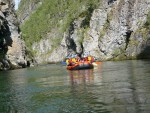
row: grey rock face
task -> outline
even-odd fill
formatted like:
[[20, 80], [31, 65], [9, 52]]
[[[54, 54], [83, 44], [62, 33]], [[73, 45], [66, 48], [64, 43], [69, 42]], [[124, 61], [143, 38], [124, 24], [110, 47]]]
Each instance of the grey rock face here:
[[14, 5], [13, 1], [5, 0], [0, 0], [0, 70], [3, 70], [12, 69], [26, 67], [27, 65], [26, 50], [24, 41], [20, 38], [20, 33], [18, 25], [17, 18], [14, 12]]
[[[103, 60], [116, 59], [116, 58], [123, 59], [134, 58], [141, 54], [143, 48], [142, 47], [143, 43], [145, 46], [144, 42], [147, 43], [148, 39], [148, 34], [146, 40], [143, 40], [143, 38], [140, 39], [139, 35], [133, 35], [137, 30], [143, 26], [146, 21], [148, 12], [150, 11], [150, 1], [148, 0], [115, 0], [117, 1], [113, 1], [113, 3], [108, 5], [106, 4], [102, 7], [100, 9], [96, 9], [93, 13], [90, 24], [90, 31], [89, 33], [91, 37], [92, 37], [90, 42], [91, 44], [91, 40], [93, 43], [96, 43], [92, 45], [97, 45], [97, 47], [93, 47], [92, 51], [94, 48], [98, 48], [98, 50], [99, 58]], [[131, 46], [133, 44], [129, 42], [132, 40], [140, 40], [139, 44], [135, 47]], [[97, 36], [97, 39], [93, 40], [93, 42], [92, 39], [96, 38]]]
[[35, 60], [36, 60], [38, 64], [43, 63], [52, 63], [62, 61], [67, 54], [67, 52], [66, 54], [67, 48], [65, 43], [65, 39], [61, 38], [63, 39], [55, 38], [58, 37], [62, 37], [64, 36], [60, 36], [60, 35], [55, 28], [52, 32], [53, 33], [48, 33], [47, 36], [47, 38], [43, 39], [39, 42], [37, 42], [33, 43], [32, 48], [35, 53]]

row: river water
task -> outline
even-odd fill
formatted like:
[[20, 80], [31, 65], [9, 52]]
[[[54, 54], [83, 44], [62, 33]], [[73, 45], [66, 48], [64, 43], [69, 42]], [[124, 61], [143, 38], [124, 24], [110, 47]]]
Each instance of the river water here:
[[131, 60], [129, 61], [105, 62], [90, 70], [70, 71], [66, 70], [66, 67], [59, 64], [52, 64], [35, 67], [15, 70], [9, 71], [0, 72], [0, 113], [150, 113], [150, 61], [146, 60]]

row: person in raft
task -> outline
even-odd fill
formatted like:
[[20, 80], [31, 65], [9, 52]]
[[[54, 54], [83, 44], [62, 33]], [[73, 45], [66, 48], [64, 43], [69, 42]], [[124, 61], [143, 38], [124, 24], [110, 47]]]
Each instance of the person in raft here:
[[92, 57], [91, 55], [87, 57], [87, 60], [91, 63], [95, 62], [94, 61], [94, 57]]
[[66, 64], [69, 66], [71, 66], [81, 61], [81, 58], [79, 54], [78, 55], [77, 54], [75, 58], [71, 58], [66, 60]]

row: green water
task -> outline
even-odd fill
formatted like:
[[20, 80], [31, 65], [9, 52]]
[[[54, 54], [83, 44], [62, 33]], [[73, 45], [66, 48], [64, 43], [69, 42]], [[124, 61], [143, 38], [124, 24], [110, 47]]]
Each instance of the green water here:
[[150, 61], [146, 61], [136, 60], [134, 61], [127, 61], [109, 62], [105, 62], [91, 70], [67, 71], [65, 66], [63, 66], [60, 64], [53, 64], [35, 67], [10, 71], [0, 72], [0, 113], [150, 113]]

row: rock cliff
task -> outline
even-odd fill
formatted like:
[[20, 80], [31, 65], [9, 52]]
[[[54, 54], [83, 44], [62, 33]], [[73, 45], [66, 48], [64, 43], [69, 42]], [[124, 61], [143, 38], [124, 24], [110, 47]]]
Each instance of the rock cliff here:
[[25, 67], [30, 65], [30, 61], [26, 61], [30, 59], [27, 58], [27, 53], [24, 41], [21, 39], [19, 25], [17, 19], [17, 17], [15, 13], [14, 6], [14, 1], [10, 0], [0, 0], [0, 70], [3, 70], [12, 69]]
[[[98, 8], [93, 8], [92, 5], [87, 8], [76, 17], [75, 17], [66, 31], [62, 33], [58, 32], [60, 28], [56, 26], [56, 27], [46, 34], [45, 38], [44, 38], [37, 42], [33, 42], [32, 47], [33, 51], [35, 51], [35, 57], [38, 63], [45, 62], [57, 62], [63, 60], [69, 51], [72, 51], [72, 53], [77, 53], [82, 54], [86, 52], [90, 52], [90, 54], [94, 56], [100, 60], [114, 60], [131, 59], [135, 59], [150, 58], [150, 34], [149, 25], [146, 24], [149, 18], [150, 12], [150, 1], [148, 0], [101, 0], [101, 4]], [[59, 40], [61, 42], [55, 47], [55, 40]]]

